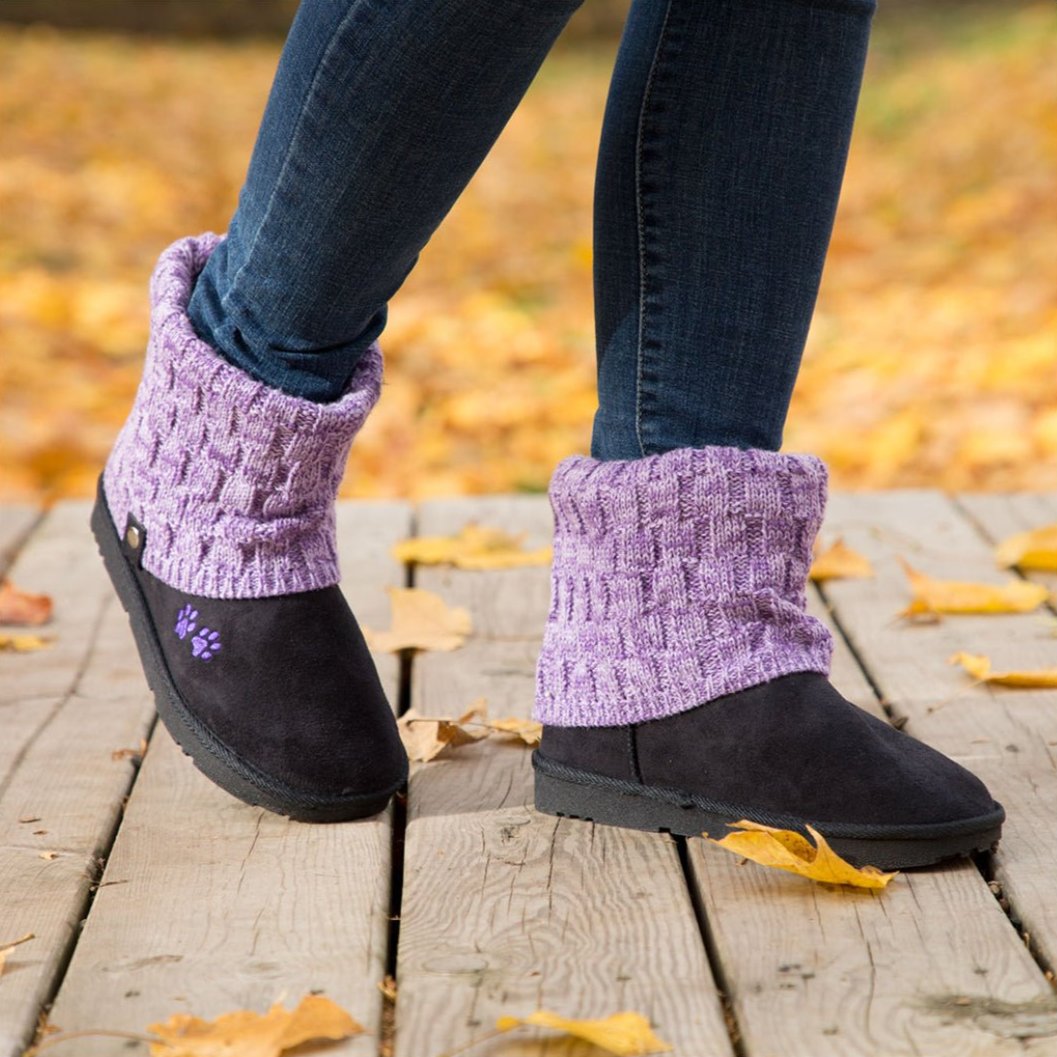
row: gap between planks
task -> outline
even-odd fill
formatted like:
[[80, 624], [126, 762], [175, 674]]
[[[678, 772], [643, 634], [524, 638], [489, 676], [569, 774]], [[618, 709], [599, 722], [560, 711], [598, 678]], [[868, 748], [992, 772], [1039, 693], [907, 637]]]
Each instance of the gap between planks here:
[[[331, 1052], [341, 1056], [377, 1054], [382, 1006], [380, 984], [385, 968], [390, 890], [391, 810], [363, 822], [318, 827], [295, 823], [233, 800], [193, 768], [159, 725], [134, 788], [89, 917], [58, 990], [50, 1019], [65, 1032], [98, 1028], [142, 1032], [149, 1023], [181, 1011], [209, 1017], [240, 1007], [261, 1009], [281, 997], [293, 1002], [310, 989], [325, 991], [364, 1024], [370, 1033], [337, 1045]], [[360, 618], [379, 627], [389, 620], [384, 585], [403, 583], [403, 569], [387, 555], [391, 543], [407, 534], [411, 509], [404, 503], [379, 501], [339, 507], [339, 544], [346, 592]], [[149, 710], [150, 702], [125, 615], [116, 601], [104, 641]], [[18, 1009], [3, 1055], [20, 1053], [47, 990], [42, 987]], [[78, 1057], [146, 1052], [141, 1044], [86, 1037], [76, 1042]], [[69, 528], [79, 563], [97, 579], [106, 576], [79, 522]], [[387, 693], [395, 700], [397, 667], [393, 657], [376, 657]], [[26, 930], [34, 930], [40, 890], [28, 885], [23, 898]], [[76, 612], [77, 598], [56, 581], [57, 612]], [[115, 741], [91, 731], [87, 739], [108, 755]], [[38, 973], [57, 984], [62, 967], [55, 958]], [[51, 863], [36, 861], [36, 870], [70, 886]], [[8, 966], [11, 981], [19, 977], [26, 944]], [[65, 740], [86, 735], [70, 725]], [[112, 670], [96, 674], [108, 686]], [[63, 635], [67, 650], [77, 636]]]

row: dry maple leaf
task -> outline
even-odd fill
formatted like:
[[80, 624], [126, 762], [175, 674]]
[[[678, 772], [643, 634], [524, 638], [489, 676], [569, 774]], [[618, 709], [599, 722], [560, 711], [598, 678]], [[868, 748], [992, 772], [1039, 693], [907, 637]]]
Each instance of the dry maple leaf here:
[[288, 1011], [278, 1002], [265, 1014], [242, 1010], [224, 1014], [212, 1021], [206, 1021], [188, 1014], [175, 1014], [166, 1021], [149, 1025], [148, 1030], [158, 1036], [158, 1041], [151, 1042], [150, 1057], [279, 1057], [284, 1052], [305, 1042], [319, 1040], [339, 1040], [362, 1033], [365, 1029], [344, 1010], [330, 999], [320, 995], [310, 995], [303, 998], [295, 1009]]
[[990, 614], [1030, 612], [1045, 602], [1050, 594], [1046, 587], [1020, 580], [1013, 580], [1003, 585], [969, 582], [938, 580], [916, 571], [900, 557], [900, 562], [909, 581], [913, 594], [911, 602], [899, 615], [906, 617], [944, 613], [949, 614]]
[[364, 635], [370, 647], [375, 650], [393, 652], [407, 648], [449, 651], [460, 647], [473, 628], [469, 611], [462, 607], [449, 607], [439, 595], [424, 589], [387, 587], [392, 609], [391, 629], [376, 632], [364, 626]]
[[581, 1039], [620, 1057], [644, 1057], [651, 1054], [671, 1051], [672, 1047], [654, 1034], [646, 1017], [634, 1011], [621, 1011], [603, 1019], [578, 1019], [566, 1018], [545, 1010], [539, 1010], [525, 1017], [502, 1016], [497, 1021], [497, 1029], [502, 1032], [526, 1025], [552, 1028]]
[[868, 578], [874, 576], [873, 567], [868, 559], [845, 544], [843, 538], [838, 538], [829, 549], [815, 557], [809, 571], [809, 579], [818, 582], [833, 579]]
[[3, 974], [7, 958], [16, 947], [36, 938], [34, 933], [28, 933], [23, 936], [6, 944], [0, 946], [0, 975]]
[[0, 583], [0, 624], [13, 624], [34, 626], [46, 623], [51, 617], [53, 608], [50, 596], [42, 594], [36, 595], [28, 593], [17, 588], [8, 580], [4, 579]]
[[991, 673], [991, 660], [985, 655], [978, 655], [960, 651], [948, 657], [948, 663], [959, 664], [978, 681], [1014, 688], [1029, 689], [1050, 689], [1057, 688], [1057, 667], [1032, 670], [1016, 670], [998, 673]]
[[426, 564], [449, 563], [464, 569], [500, 569], [550, 563], [552, 551], [550, 545], [529, 551], [523, 549], [524, 534], [512, 535], [502, 530], [479, 525], [475, 522], [468, 522], [457, 534], [450, 536], [412, 537], [401, 541], [393, 546], [392, 553], [399, 561]]
[[731, 826], [738, 829], [719, 840], [708, 838], [710, 842], [759, 864], [788, 871], [822, 883], [840, 884], [881, 890], [896, 876], [896, 872], [885, 873], [872, 866], [854, 867], [834, 852], [822, 835], [810, 826], [805, 827], [815, 840], [814, 846], [799, 832], [774, 828], [742, 819]]
[[1046, 571], [1057, 571], [1057, 522], [1014, 535], [1002, 541], [995, 549], [996, 562], [1003, 567], [1018, 566], [1023, 569]]
[[25, 653], [32, 652], [46, 648], [51, 644], [52, 639], [35, 635], [11, 635], [0, 633], [0, 651], [7, 651], [19, 653]]
[[540, 744], [542, 733], [542, 724], [532, 720], [511, 717], [491, 720], [487, 723], [488, 728], [495, 733], [510, 735], [521, 740], [526, 746], [536, 746]]
[[483, 725], [475, 724], [475, 730], [465, 726], [486, 713], [484, 698], [479, 698], [458, 719], [423, 717], [415, 709], [409, 709], [398, 721], [400, 736], [411, 762], [427, 762], [434, 759], [447, 749], [480, 741], [490, 733]]

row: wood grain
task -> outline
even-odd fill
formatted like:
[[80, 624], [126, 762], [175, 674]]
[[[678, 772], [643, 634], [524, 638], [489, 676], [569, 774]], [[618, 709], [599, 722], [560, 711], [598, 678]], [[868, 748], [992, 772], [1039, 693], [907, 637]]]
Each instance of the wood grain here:
[[[159, 725], [130, 801], [98, 894], [51, 1015], [64, 1031], [102, 1028], [141, 1032], [151, 1023], [183, 1011], [209, 1018], [238, 1007], [262, 1011], [281, 998], [291, 1005], [310, 991], [326, 992], [371, 1032], [327, 1050], [340, 1056], [377, 1054], [390, 890], [391, 808], [371, 819], [334, 825], [304, 825], [241, 803], [219, 789], [196, 770]], [[378, 617], [388, 604], [383, 587], [402, 582], [403, 570], [388, 555], [388, 547], [409, 532], [411, 507], [397, 501], [346, 506], [338, 519], [344, 590], [358, 616]], [[78, 1057], [146, 1053], [145, 1045], [101, 1038], [78, 1040]], [[378, 665], [391, 700], [396, 700], [396, 666], [385, 656]]]
[[64, 502], [52, 509], [22, 550], [12, 570], [13, 577], [34, 591], [52, 594], [55, 603], [53, 621], [39, 630], [55, 640], [50, 649], [24, 654], [0, 653], [0, 936], [0, 944], [30, 931], [37, 937], [10, 955], [0, 985], [0, 1055], [20, 1054], [33, 1033], [41, 1005], [50, 997], [79, 927], [102, 856], [109, 845], [136, 767], [130, 757], [112, 759], [113, 750], [137, 748], [149, 729], [153, 711], [123, 611], [114, 598], [88, 528], [88, 504]]
[[[1057, 1016], [1049, 986], [972, 862], [901, 874], [881, 893], [818, 885], [738, 859], [702, 841], [688, 841], [691, 865], [748, 1054], [754, 1057], [913, 1057], [1004, 1057], [1012, 1054], [1057, 1052], [1053, 1039], [1037, 1038], [1030, 1047], [1004, 1034], [1010, 1030], [1057, 1031]], [[837, 634], [831, 680], [846, 697], [882, 718], [884, 714], [865, 676]], [[814, 615], [827, 621], [824, 607], [813, 593], [808, 599]]]
[[[840, 624], [894, 712], [907, 718], [907, 730], [966, 765], [983, 779], [1008, 813], [1001, 844], [993, 860], [995, 875], [1040, 957], [1052, 966], [1057, 955], [1057, 905], [1054, 866], [1057, 861], [1057, 829], [1054, 825], [1057, 783], [1057, 692], [1041, 690], [1019, 691], [976, 685], [961, 669], [946, 662], [954, 651], [989, 654], [997, 669], [1053, 665], [1056, 650], [1048, 614], [952, 616], [932, 624], [910, 625], [896, 616], [910, 595], [896, 557], [900, 556], [924, 573], [943, 578], [1001, 583], [1011, 576], [995, 566], [991, 547], [951, 499], [936, 492], [909, 490], [879, 494], [836, 495], [825, 526], [872, 559], [878, 574], [874, 580], [829, 582], [824, 589]], [[1057, 1053], [1057, 1036], [1035, 1044]]]
[[[416, 766], [411, 779], [398, 969], [396, 1057], [428, 1057], [488, 1033], [499, 1014], [524, 1015], [541, 1006], [569, 1016], [602, 1016], [627, 1008], [644, 1013], [677, 1054], [716, 1057], [732, 1052], [673, 841], [666, 836], [637, 833], [540, 815], [532, 807], [532, 777], [528, 750], [488, 740], [444, 759]], [[414, 661], [412, 704], [429, 715], [454, 715], [478, 696], [486, 697], [492, 715], [529, 716], [533, 705], [535, 660], [549, 601], [549, 570], [545, 567], [483, 572], [419, 566], [415, 584], [437, 592], [449, 603], [470, 608], [475, 633], [464, 647], [449, 654], [420, 654]], [[527, 547], [549, 542], [552, 515], [544, 497], [494, 496], [422, 504], [417, 530], [421, 536], [455, 532], [472, 516], [490, 525], [527, 533]], [[520, 1035], [474, 1049], [475, 1054], [517, 1055], [574, 1052], [565, 1045]]]
[[41, 511], [37, 508], [27, 505], [11, 505], [0, 506], [0, 577], [5, 575], [13, 560], [18, 549], [24, 542], [41, 515]]

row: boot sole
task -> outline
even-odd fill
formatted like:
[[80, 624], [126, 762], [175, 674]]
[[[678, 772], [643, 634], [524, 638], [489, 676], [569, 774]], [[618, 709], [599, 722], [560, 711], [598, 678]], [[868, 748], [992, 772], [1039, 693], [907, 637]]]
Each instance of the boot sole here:
[[130, 563], [124, 553], [107, 504], [100, 475], [90, 523], [103, 562], [120, 601], [127, 614], [148, 685], [153, 693], [157, 713], [180, 748], [209, 779], [239, 800], [303, 822], [332, 822], [349, 821], [378, 814], [406, 781], [406, 776], [387, 790], [332, 799], [291, 788], [269, 776], [238, 756], [195, 717], [182, 699], [169, 670], [146, 601]]
[[990, 815], [949, 823], [895, 826], [834, 824], [762, 812], [753, 808], [719, 804], [673, 789], [642, 785], [574, 768], [543, 756], [537, 748], [531, 756], [535, 774], [535, 807], [543, 813], [626, 828], [684, 836], [708, 836], [719, 839], [731, 831], [732, 823], [743, 819], [803, 833], [808, 823], [823, 834], [832, 849], [855, 866], [871, 865], [887, 870], [929, 866], [947, 859], [993, 850], [999, 839], [1005, 814], [1000, 805]]

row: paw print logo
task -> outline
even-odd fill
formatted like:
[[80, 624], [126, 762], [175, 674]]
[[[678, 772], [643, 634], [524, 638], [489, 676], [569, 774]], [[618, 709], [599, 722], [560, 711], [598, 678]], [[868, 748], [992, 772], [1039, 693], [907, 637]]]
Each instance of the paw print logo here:
[[198, 613], [190, 604], [186, 604], [179, 612], [174, 630], [176, 635], [182, 640], [190, 633], [195, 630]]
[[222, 649], [219, 632], [215, 630], [211, 630], [207, 627], [203, 627], [192, 639], [192, 652], [194, 656], [204, 661], [210, 661], [214, 655]]

